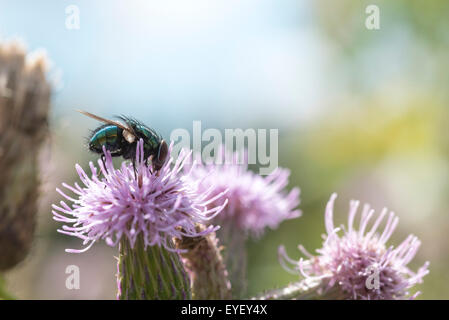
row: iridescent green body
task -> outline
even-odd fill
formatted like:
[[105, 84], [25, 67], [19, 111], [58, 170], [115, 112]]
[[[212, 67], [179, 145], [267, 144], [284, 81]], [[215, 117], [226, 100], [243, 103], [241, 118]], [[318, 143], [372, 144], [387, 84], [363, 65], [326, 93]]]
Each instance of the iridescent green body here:
[[93, 134], [89, 141], [89, 148], [93, 151], [101, 153], [103, 146], [112, 153], [119, 151], [121, 148], [120, 141], [122, 138], [122, 134], [121, 129], [114, 125], [109, 125], [109, 124], [101, 127], [96, 130]]

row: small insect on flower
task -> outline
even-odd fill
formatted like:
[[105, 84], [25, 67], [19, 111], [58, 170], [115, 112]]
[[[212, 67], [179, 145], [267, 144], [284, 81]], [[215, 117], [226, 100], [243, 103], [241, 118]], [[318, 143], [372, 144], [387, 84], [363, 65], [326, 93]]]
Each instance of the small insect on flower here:
[[157, 171], [161, 169], [166, 160], [168, 152], [168, 148], [167, 144], [160, 135], [150, 128], [139, 121], [131, 118], [122, 116], [117, 118], [123, 122], [109, 120], [85, 111], [77, 110], [80, 113], [104, 123], [93, 131], [88, 144], [89, 150], [96, 153], [101, 154], [104, 162], [103, 146], [107, 151], [111, 152], [111, 156], [116, 157], [121, 156], [125, 159], [131, 159], [135, 166], [136, 156], [137, 141], [143, 138], [144, 155], [144, 159], [150, 158], [154, 169]]

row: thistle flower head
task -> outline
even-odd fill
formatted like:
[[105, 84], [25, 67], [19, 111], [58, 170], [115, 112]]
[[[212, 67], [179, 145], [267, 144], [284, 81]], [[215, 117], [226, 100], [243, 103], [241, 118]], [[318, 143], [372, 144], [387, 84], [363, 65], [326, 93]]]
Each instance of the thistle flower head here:
[[[408, 290], [418, 283], [422, 283], [422, 279], [428, 272], [428, 261], [416, 272], [411, 271], [407, 266], [415, 255], [421, 243], [416, 236], [410, 235], [397, 247], [387, 247], [386, 243], [397, 226], [398, 219], [393, 212], [388, 213], [387, 208], [383, 210], [375, 220], [371, 221], [375, 212], [366, 204], [363, 209], [358, 229], [355, 228], [354, 223], [359, 205], [359, 201], [351, 201], [347, 227], [335, 228], [333, 221], [333, 206], [337, 196], [334, 192], [327, 205], [325, 215], [325, 225], [327, 233], [324, 237], [323, 247], [315, 251], [319, 254], [314, 256], [309, 253], [301, 246], [298, 247], [309, 260], [294, 261], [286, 255], [284, 247], [279, 248], [281, 264], [290, 272], [299, 272], [305, 277], [311, 279], [320, 279], [327, 285], [323, 291], [337, 288], [342, 293], [341, 297], [348, 299], [394, 299], [415, 298], [419, 292], [410, 297]], [[386, 225], [382, 232], [377, 232], [380, 225], [387, 215]], [[294, 269], [289, 268], [287, 264], [294, 264]], [[342, 236], [338, 235], [339, 231], [343, 231]]]
[[[211, 226], [201, 232], [196, 232], [195, 223], [204, 223], [216, 216], [227, 203], [223, 199], [220, 206], [208, 206], [209, 202], [213, 202], [222, 197], [225, 193], [219, 193], [210, 198], [210, 193], [199, 191], [187, 178], [189, 174], [183, 175], [182, 170], [189, 153], [182, 152], [175, 162], [169, 155], [169, 159], [159, 171], [154, 171], [148, 166], [143, 158], [143, 141], [139, 140], [136, 152], [136, 173], [131, 163], [123, 162], [118, 170], [114, 168], [110, 153], [104, 150], [105, 162], [98, 160], [100, 173], [91, 161], [90, 166], [92, 174], [90, 178], [77, 163], [76, 169], [84, 186], [82, 187], [77, 184], [73, 187], [64, 183], [63, 186], [75, 194], [75, 198], [65, 194], [61, 189], [56, 190], [72, 204], [71, 208], [64, 200], [58, 205], [53, 205], [53, 216], [54, 220], [65, 223], [58, 232], [80, 238], [86, 247], [80, 250], [67, 249], [66, 252], [83, 252], [87, 250], [99, 239], [104, 239], [108, 245], [115, 246], [123, 237], [127, 238], [133, 248], [138, 235], [143, 236], [144, 247], [157, 245], [162, 246], [169, 250], [173, 250], [168, 244], [170, 238], [193, 237], [203, 235], [218, 229]], [[99, 178], [99, 172], [103, 177]]]
[[[225, 152], [223, 147], [218, 158], [222, 160], [220, 164], [212, 163], [207, 163], [195, 166], [190, 177], [196, 182], [202, 191], [212, 190], [212, 194], [217, 195], [227, 190], [228, 204], [214, 221], [218, 223], [229, 223], [241, 230], [250, 232], [256, 235], [260, 235], [266, 227], [275, 228], [284, 220], [299, 217], [301, 212], [295, 209], [299, 204], [299, 188], [294, 188], [288, 194], [285, 190], [290, 172], [285, 169], [278, 168], [268, 176], [263, 177], [248, 170], [247, 157], [242, 157], [243, 153], [237, 152]], [[218, 200], [213, 205], [219, 205], [222, 200]]]

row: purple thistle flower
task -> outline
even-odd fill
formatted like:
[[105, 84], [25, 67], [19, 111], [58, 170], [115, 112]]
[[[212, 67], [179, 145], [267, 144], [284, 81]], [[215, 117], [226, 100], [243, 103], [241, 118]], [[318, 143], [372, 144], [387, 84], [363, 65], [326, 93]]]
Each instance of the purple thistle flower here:
[[[299, 188], [294, 188], [288, 194], [285, 190], [290, 172], [285, 169], [278, 168], [268, 176], [263, 177], [248, 170], [247, 152], [226, 152], [223, 145], [217, 155], [214, 163], [206, 163], [194, 167], [190, 176], [194, 184], [198, 185], [199, 190], [206, 192], [210, 190], [212, 195], [218, 195], [227, 190], [228, 204], [223, 210], [213, 221], [222, 227], [217, 233], [220, 243], [224, 246], [223, 257], [231, 284], [233, 298], [245, 298], [247, 289], [247, 262], [246, 241], [249, 233], [259, 237], [267, 226], [274, 229], [284, 220], [299, 217], [301, 212], [295, 209], [299, 204]], [[222, 201], [218, 199], [210, 204], [218, 207]]]
[[[306, 260], [302, 258], [297, 262], [288, 257], [283, 246], [279, 248], [280, 261], [287, 271], [295, 273], [300, 272], [306, 279], [322, 280], [325, 285], [322, 295], [332, 289], [338, 288], [344, 299], [394, 299], [415, 298], [419, 292], [410, 297], [408, 290], [421, 281], [428, 272], [429, 261], [425, 263], [416, 273], [410, 270], [407, 265], [414, 257], [421, 243], [416, 236], [410, 235], [397, 247], [387, 247], [386, 243], [397, 226], [398, 219], [393, 212], [389, 213], [385, 228], [381, 233], [376, 232], [382, 222], [387, 215], [387, 211], [385, 207], [369, 229], [369, 223], [374, 214], [374, 210], [367, 205], [364, 206], [358, 230], [354, 229], [354, 221], [359, 205], [359, 201], [351, 201], [347, 227], [335, 228], [333, 221], [333, 207], [337, 195], [333, 193], [327, 205], [325, 215], [325, 224], [327, 233], [324, 237], [323, 247], [317, 250], [318, 255], [314, 256], [307, 252], [303, 247], [299, 246], [300, 251], [310, 259]], [[287, 263], [294, 264], [294, 269], [288, 268]], [[343, 236], [337, 236], [340, 230], [344, 231]]]
[[[196, 231], [196, 223], [204, 223], [217, 215], [228, 202], [223, 200], [221, 206], [209, 206], [210, 202], [215, 202], [225, 194], [223, 193], [216, 194], [210, 197], [210, 193], [198, 190], [190, 181], [187, 174], [182, 173], [183, 167], [190, 154], [182, 151], [172, 167], [173, 157], [169, 159], [159, 171], [153, 171], [151, 167], [146, 165], [143, 156], [143, 141], [139, 140], [136, 154], [136, 175], [132, 164], [128, 162], [122, 162], [120, 169], [114, 169], [110, 153], [104, 150], [105, 162], [98, 160], [99, 168], [103, 178], [98, 177], [99, 173], [96, 167], [90, 162], [90, 167], [92, 174], [90, 178], [77, 163], [76, 169], [84, 186], [80, 187], [76, 182], [74, 187], [63, 183], [64, 187], [76, 194], [76, 198], [67, 195], [59, 189], [56, 190], [69, 201], [73, 203], [71, 207], [62, 200], [59, 205], [53, 204], [53, 220], [65, 223], [58, 232], [80, 238], [86, 247], [80, 250], [66, 249], [67, 252], [77, 253], [87, 251], [98, 239], [104, 239], [109, 246], [116, 246], [123, 237], [127, 238], [133, 248], [138, 235], [143, 236], [144, 247], [158, 245], [170, 250], [174, 250], [169, 244], [171, 238], [192, 237], [200, 236], [214, 231], [218, 228], [211, 226], [200, 232]], [[173, 150], [171, 145], [169, 153]]]
[[[217, 195], [227, 190], [228, 204], [213, 222], [221, 224], [234, 226], [243, 231], [247, 231], [259, 236], [267, 226], [274, 229], [284, 220], [301, 216], [301, 210], [294, 210], [300, 204], [299, 195], [301, 191], [297, 188], [292, 189], [289, 193], [285, 192], [285, 188], [288, 184], [289, 170], [278, 168], [268, 176], [263, 177], [249, 170], [246, 159], [240, 161], [241, 153], [237, 152], [225, 154], [223, 146], [221, 152], [221, 164], [208, 163], [195, 166], [190, 177], [197, 183], [200, 189], [204, 191], [212, 190], [212, 195]], [[219, 206], [222, 200], [218, 199], [213, 205]]]

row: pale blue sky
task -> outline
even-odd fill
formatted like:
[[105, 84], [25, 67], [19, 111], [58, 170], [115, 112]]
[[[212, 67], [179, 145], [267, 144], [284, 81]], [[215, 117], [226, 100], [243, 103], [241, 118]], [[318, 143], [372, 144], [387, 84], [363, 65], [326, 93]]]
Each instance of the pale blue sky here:
[[[313, 109], [322, 93], [324, 84], [322, 72], [324, 45], [315, 31], [308, 6], [300, 1], [253, 0], [145, 1], [86, 1], [55, 1], [43, 0], [36, 2], [22, 0], [10, 1], [0, 0], [0, 35], [4, 38], [21, 37], [30, 49], [45, 48], [53, 63], [53, 74], [61, 72], [63, 86], [54, 96], [54, 115], [68, 115], [75, 108], [81, 108], [107, 116], [120, 113], [130, 114], [152, 124], [157, 117], [158, 124], [152, 126], [165, 128], [187, 126], [194, 120], [202, 120], [211, 126], [244, 127], [256, 122], [275, 127], [293, 124]], [[65, 28], [66, 8], [71, 3], [80, 8], [80, 30], [69, 30]]]

